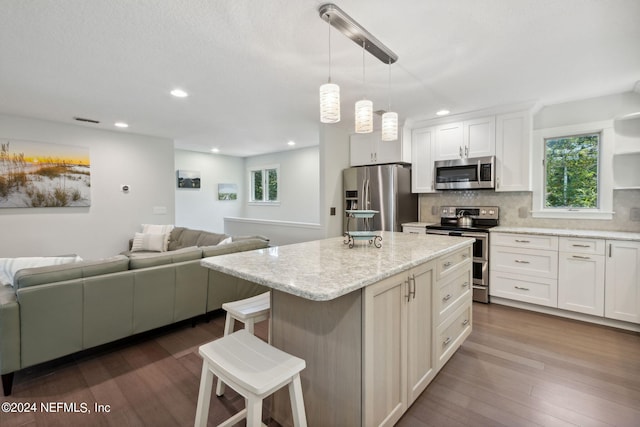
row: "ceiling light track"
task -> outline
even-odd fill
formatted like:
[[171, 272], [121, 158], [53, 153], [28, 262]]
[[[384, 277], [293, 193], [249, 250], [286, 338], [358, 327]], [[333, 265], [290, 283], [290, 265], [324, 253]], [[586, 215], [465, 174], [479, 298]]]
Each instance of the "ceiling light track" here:
[[346, 36], [360, 46], [364, 45], [364, 49], [385, 64], [390, 64], [394, 63], [398, 60], [398, 56], [365, 29], [336, 5], [331, 3], [323, 4], [318, 10], [320, 17], [324, 20], [328, 22]]

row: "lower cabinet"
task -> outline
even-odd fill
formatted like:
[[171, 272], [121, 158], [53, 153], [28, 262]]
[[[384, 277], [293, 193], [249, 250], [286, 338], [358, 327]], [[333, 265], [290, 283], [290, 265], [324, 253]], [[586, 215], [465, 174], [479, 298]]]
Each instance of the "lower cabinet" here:
[[605, 297], [605, 316], [612, 319], [636, 323], [640, 323], [640, 242], [634, 241], [625, 241], [607, 240], [606, 276]]
[[604, 240], [596, 239], [560, 238], [560, 248], [558, 266], [558, 308], [598, 316], [604, 316], [605, 263], [604, 252]]
[[[440, 259], [429, 262], [365, 288], [363, 303], [363, 426], [393, 426], [406, 410], [426, 388], [438, 371], [454, 353], [471, 331], [472, 292], [471, 287], [471, 247], [452, 253], [446, 260]], [[439, 263], [450, 263], [446, 275], [438, 281]]]
[[[492, 296], [627, 322], [640, 323], [640, 241], [608, 240], [600, 238], [572, 237], [559, 237], [547, 235], [529, 235], [506, 233], [491, 233], [490, 291]], [[543, 239], [557, 239], [557, 247], [553, 240]], [[527, 249], [535, 245], [536, 249]]]

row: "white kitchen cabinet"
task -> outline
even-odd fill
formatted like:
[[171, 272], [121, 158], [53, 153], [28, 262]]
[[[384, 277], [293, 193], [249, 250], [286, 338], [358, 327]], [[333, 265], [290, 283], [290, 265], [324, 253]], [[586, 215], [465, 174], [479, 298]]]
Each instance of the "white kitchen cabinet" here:
[[606, 275], [605, 298], [605, 317], [635, 323], [640, 323], [640, 242], [633, 241], [606, 240]]
[[397, 422], [408, 407], [426, 387], [435, 375], [432, 347], [432, 290], [435, 266], [433, 262], [428, 262], [405, 273], [398, 274], [366, 288], [364, 294], [364, 384], [364, 415], [363, 424], [368, 426], [393, 425]]
[[432, 262], [412, 269], [409, 280], [410, 290], [407, 306], [407, 386], [407, 404], [411, 405], [425, 389], [434, 377], [436, 372], [432, 344], [433, 328], [424, 325], [432, 325], [432, 312], [433, 308], [432, 295], [434, 283], [434, 270]]
[[412, 160], [412, 171], [411, 175], [412, 183], [412, 193], [426, 193], [435, 192], [433, 166], [433, 151], [436, 132], [436, 127], [430, 127], [428, 128], [414, 129], [412, 132], [411, 142]]
[[529, 111], [520, 111], [496, 116], [496, 192], [521, 191], [531, 191], [530, 167], [531, 147], [531, 115]]
[[558, 271], [558, 237], [554, 236], [501, 233], [491, 233], [490, 240], [490, 295], [520, 301], [551, 307], [557, 307]]
[[479, 157], [495, 155], [495, 140], [496, 134], [495, 123], [495, 116], [490, 116], [469, 120], [441, 125], [436, 127], [436, 137], [434, 155], [434, 160], [448, 160], [475, 157]]
[[463, 146], [464, 158], [491, 156], [495, 155], [496, 127], [496, 120], [495, 116], [489, 116], [476, 119], [464, 121]]
[[603, 239], [589, 239], [561, 237], [559, 241], [558, 282], [558, 308], [599, 316], [604, 316], [605, 286], [605, 259], [604, 255], [605, 243]]
[[464, 126], [462, 122], [458, 122], [437, 126], [436, 129], [436, 134], [433, 161], [442, 160], [459, 159], [463, 157], [464, 152], [463, 148]]
[[397, 141], [381, 141], [381, 131], [364, 134], [352, 134], [350, 137], [350, 165], [355, 166], [390, 163], [407, 163], [411, 162], [411, 156], [410, 147], [407, 147], [402, 136], [402, 132], [400, 129]]

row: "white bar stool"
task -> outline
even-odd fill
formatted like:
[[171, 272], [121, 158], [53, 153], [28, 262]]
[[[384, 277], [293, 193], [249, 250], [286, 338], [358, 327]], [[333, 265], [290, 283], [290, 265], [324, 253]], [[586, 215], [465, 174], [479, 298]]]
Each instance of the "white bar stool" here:
[[[254, 327], [255, 323], [268, 319], [270, 316], [270, 292], [268, 291], [256, 296], [232, 302], [225, 303], [221, 306], [226, 312], [226, 316], [224, 332], [224, 336], [234, 333], [235, 320], [243, 322], [247, 331], [254, 335]], [[218, 379], [216, 390], [216, 395], [221, 397], [224, 393], [224, 383]], [[270, 343], [270, 330], [268, 336]]]
[[262, 399], [288, 384], [293, 416], [294, 427], [307, 427], [301, 384], [299, 373], [306, 365], [304, 360], [279, 350], [251, 334], [246, 330], [240, 330], [199, 347], [199, 354], [204, 358], [195, 419], [195, 427], [204, 427], [207, 423], [214, 374], [245, 398], [246, 408], [217, 426], [222, 427], [231, 426], [246, 417], [248, 427], [262, 426]]

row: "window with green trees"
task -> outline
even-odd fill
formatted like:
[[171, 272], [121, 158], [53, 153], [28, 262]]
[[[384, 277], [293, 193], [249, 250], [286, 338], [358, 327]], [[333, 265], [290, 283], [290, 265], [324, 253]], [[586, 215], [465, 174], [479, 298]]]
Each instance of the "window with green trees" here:
[[545, 139], [545, 208], [562, 208], [597, 209], [599, 206], [598, 185], [600, 140], [600, 133], [591, 133], [587, 134], [564, 136]]
[[278, 202], [278, 189], [279, 179], [278, 166], [274, 167], [270, 167], [258, 168], [250, 170], [251, 191], [250, 196], [250, 202]]

